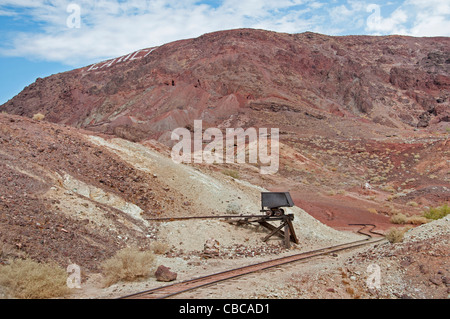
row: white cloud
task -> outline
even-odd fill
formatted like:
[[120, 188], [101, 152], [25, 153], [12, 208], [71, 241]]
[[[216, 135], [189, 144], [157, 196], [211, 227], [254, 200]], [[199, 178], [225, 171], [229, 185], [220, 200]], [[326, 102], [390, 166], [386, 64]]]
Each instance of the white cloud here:
[[269, 0], [259, 1], [226, 0], [217, 8], [204, 4], [196, 4], [196, 1], [180, 1], [156, 0], [119, 2], [114, 0], [98, 0], [93, 2], [85, 0], [74, 1], [81, 7], [81, 24], [79, 29], [70, 29], [66, 24], [69, 14], [66, 10], [71, 1], [60, 0], [56, 1], [33, 1], [32, 7], [29, 1], [23, 0], [19, 1], [5, 0], [4, 5], [14, 5], [24, 11], [36, 21], [45, 23], [44, 32], [17, 32], [7, 47], [0, 48], [0, 53], [4, 55], [34, 57], [42, 59], [67, 63], [71, 65], [89, 61], [118, 56], [143, 48], [159, 45], [172, 41], [184, 38], [196, 37], [207, 32], [244, 27], [274, 28], [278, 31], [300, 32], [303, 25], [301, 18], [280, 11], [299, 5], [302, 2], [286, 0], [276, 2]]
[[[275, 31], [295, 33], [309, 30], [329, 34], [375, 34], [448, 35], [450, 31], [449, 22], [450, 5], [447, 0], [409, 0], [394, 4], [372, 5], [364, 1], [346, 0], [325, 3], [314, 0], [223, 0], [215, 6], [201, 3], [196, 0], [179, 1], [169, 0], [132, 0], [128, 1], [108, 0], [0, 0], [0, 15], [15, 15], [39, 24], [39, 29], [25, 32], [8, 31], [14, 35], [2, 40], [0, 47], [0, 54], [10, 56], [21, 56], [65, 63], [71, 65], [87, 64], [104, 59], [115, 57], [144, 48], [152, 47], [180, 39], [195, 37], [207, 32], [244, 27], [266, 29]], [[81, 28], [70, 29], [67, 24], [67, 19], [71, 13], [67, 12], [67, 7], [71, 2], [80, 6]], [[385, 14], [385, 8], [395, 8], [390, 14]]]
[[380, 6], [373, 4], [367, 5], [367, 11], [372, 13], [367, 19], [367, 27], [366, 29], [374, 34], [403, 34], [407, 33], [406, 29], [402, 25], [407, 22], [408, 18], [407, 14], [401, 9], [396, 9], [389, 17], [385, 18], [382, 17], [381, 14]]
[[445, 19], [445, 17], [440, 15], [432, 16], [424, 14], [425, 15], [419, 15], [417, 20], [414, 26], [410, 31], [411, 35], [416, 36], [436, 36], [436, 30], [443, 30], [438, 35], [446, 36], [450, 36], [450, 21]]
[[0, 10], [0, 16], [15, 16], [16, 14], [15, 12], [7, 10]]
[[389, 16], [383, 17], [382, 9], [384, 8], [376, 4], [371, 4], [367, 5], [367, 12], [371, 12], [370, 16], [367, 18], [366, 31], [372, 34], [398, 34], [414, 36], [450, 36], [450, 3], [446, 0], [408, 0], [400, 4]]
[[404, 5], [417, 8], [416, 12], [417, 12], [412, 28], [410, 30], [410, 34], [416, 36], [450, 36], [450, 2], [447, 0], [407, 0]]

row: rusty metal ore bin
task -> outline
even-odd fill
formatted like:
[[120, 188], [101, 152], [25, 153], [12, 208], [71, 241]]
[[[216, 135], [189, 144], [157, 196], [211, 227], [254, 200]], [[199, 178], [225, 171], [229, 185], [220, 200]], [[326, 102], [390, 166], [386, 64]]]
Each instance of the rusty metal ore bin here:
[[262, 209], [263, 211], [265, 207], [270, 209], [274, 208], [285, 207], [292, 207], [295, 205], [294, 204], [291, 197], [289, 192], [262, 192], [261, 195], [261, 199]]

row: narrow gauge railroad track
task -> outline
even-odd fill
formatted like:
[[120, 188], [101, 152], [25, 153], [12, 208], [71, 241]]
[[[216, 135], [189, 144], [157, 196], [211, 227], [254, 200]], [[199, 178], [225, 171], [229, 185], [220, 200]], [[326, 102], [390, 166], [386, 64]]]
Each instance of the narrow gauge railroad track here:
[[[357, 232], [366, 236], [368, 238], [338, 245], [321, 248], [319, 249], [270, 260], [237, 268], [180, 282], [136, 293], [121, 297], [118, 299], [163, 299], [195, 289], [238, 277], [286, 264], [319, 256], [346, 250], [369, 244], [375, 243], [384, 240], [385, 235], [372, 231], [376, 226], [372, 224], [349, 224], [355, 226], [362, 226]], [[383, 236], [378, 238], [373, 238], [373, 235]]]

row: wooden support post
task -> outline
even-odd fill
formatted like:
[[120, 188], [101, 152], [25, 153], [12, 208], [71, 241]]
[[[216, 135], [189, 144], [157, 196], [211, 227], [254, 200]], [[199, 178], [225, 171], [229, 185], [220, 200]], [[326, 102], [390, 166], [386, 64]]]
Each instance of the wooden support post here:
[[[268, 224], [273, 227], [273, 231], [262, 240], [265, 242], [271, 237], [275, 234], [281, 231], [281, 230], [285, 225], [284, 223], [281, 225], [277, 228], [276, 228], [272, 225]], [[282, 232], [281, 233], [283, 236]]]
[[292, 222], [293, 221], [289, 218], [287, 221], [287, 223], [289, 227], [290, 234], [290, 238], [294, 243], [299, 244], [299, 241], [296, 235]]
[[290, 247], [290, 235], [289, 226], [287, 221], [289, 220], [287, 218], [282, 225], [283, 227], [284, 225], [284, 236], [285, 248], [289, 249]]
[[[299, 245], [299, 241], [296, 236], [294, 228], [292, 223], [293, 215], [285, 215], [281, 216], [262, 218], [257, 221], [260, 225], [270, 230], [272, 232], [266, 236], [263, 240], [265, 242], [274, 235], [280, 236], [284, 241], [286, 248], [290, 248], [290, 243], [291, 241]], [[282, 220], [282, 224], [278, 227], [276, 227], [266, 221], [269, 220]], [[282, 230], [284, 227], [284, 231]]]

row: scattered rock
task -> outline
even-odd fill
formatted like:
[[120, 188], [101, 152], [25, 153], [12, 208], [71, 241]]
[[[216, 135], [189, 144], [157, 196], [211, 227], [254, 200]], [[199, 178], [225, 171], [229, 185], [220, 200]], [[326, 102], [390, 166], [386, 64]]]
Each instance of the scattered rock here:
[[443, 282], [442, 277], [437, 275], [435, 276], [434, 276], [429, 279], [430, 281], [431, 282], [437, 286], [441, 285]]
[[202, 256], [205, 258], [207, 258], [218, 257], [220, 252], [219, 249], [219, 242], [213, 238], [211, 238], [205, 243], [203, 252]]
[[170, 271], [170, 268], [162, 265], [160, 265], [157, 269], [155, 273], [156, 280], [159, 281], [168, 282], [176, 280], [177, 277], [177, 273], [175, 272]]
[[450, 287], [450, 278], [445, 276], [442, 278], [442, 282], [448, 287]]

